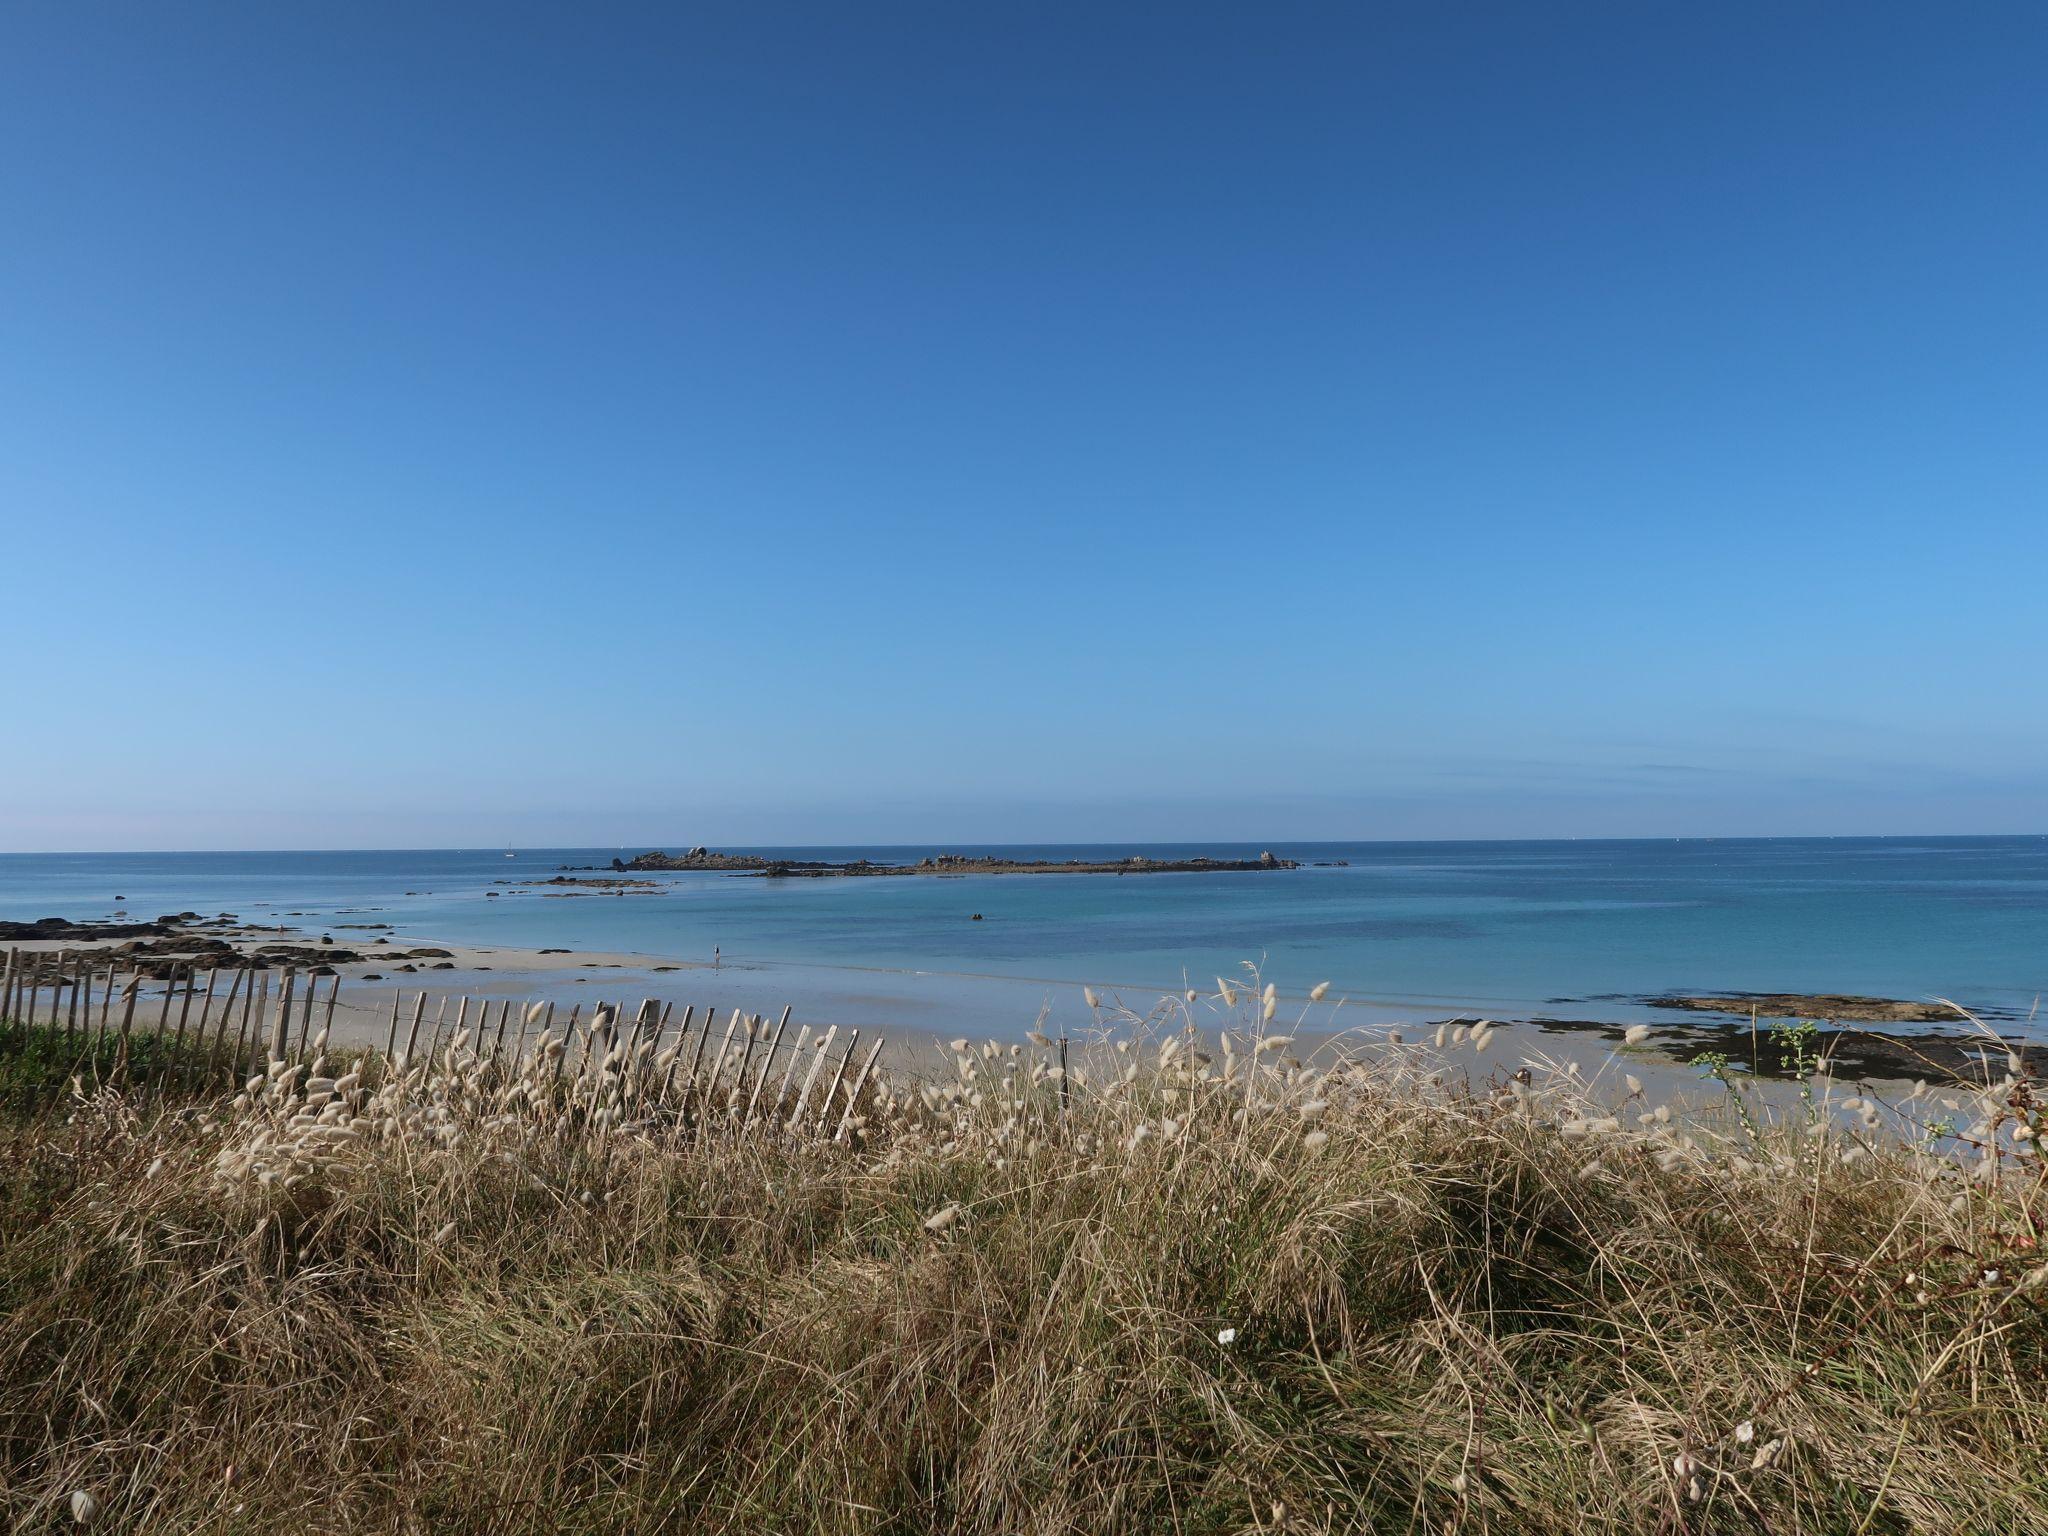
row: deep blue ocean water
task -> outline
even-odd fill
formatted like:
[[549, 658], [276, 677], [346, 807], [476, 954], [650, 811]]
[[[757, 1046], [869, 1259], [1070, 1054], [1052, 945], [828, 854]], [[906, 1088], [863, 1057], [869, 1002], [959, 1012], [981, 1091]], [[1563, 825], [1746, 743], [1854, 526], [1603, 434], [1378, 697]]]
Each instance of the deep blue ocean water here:
[[861, 975], [897, 973], [1166, 990], [1228, 973], [1254, 959], [1287, 991], [1330, 980], [1339, 992], [1404, 1008], [1468, 1007], [1500, 1016], [1602, 1017], [1615, 998], [1662, 991], [1787, 990], [1953, 998], [2007, 1020], [2024, 1019], [2048, 984], [2048, 837], [1859, 839], [1150, 845], [742, 850], [798, 857], [908, 861], [936, 852], [997, 852], [1020, 858], [1254, 856], [1264, 847], [1312, 867], [1280, 873], [775, 881], [708, 874], [661, 875], [658, 895], [552, 897], [504, 882], [548, 877], [561, 865], [602, 865], [632, 849], [322, 852], [0, 855], [0, 917], [155, 915], [189, 909], [319, 931], [352, 922], [390, 922], [405, 939], [621, 951], [705, 960], [718, 945], [726, 965], [839, 974], [833, 985], [855, 994]]

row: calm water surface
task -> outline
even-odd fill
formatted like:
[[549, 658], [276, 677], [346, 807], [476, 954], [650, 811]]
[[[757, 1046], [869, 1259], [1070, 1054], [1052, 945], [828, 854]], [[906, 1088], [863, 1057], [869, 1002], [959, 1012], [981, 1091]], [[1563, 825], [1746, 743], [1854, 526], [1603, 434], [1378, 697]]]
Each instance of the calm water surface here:
[[[1463, 1006], [1503, 1015], [1603, 1016], [1619, 997], [1670, 990], [1850, 991], [1905, 998], [1944, 996], [2020, 1019], [2048, 987], [2048, 838], [1266, 844], [1309, 867], [1278, 873], [1134, 876], [1045, 876], [770, 881], [709, 874], [662, 875], [657, 895], [553, 897], [510, 882], [548, 877], [561, 865], [608, 865], [615, 849], [251, 853], [0, 855], [0, 917], [104, 918], [118, 907], [145, 917], [188, 909], [328, 931], [350, 922], [389, 922], [403, 938], [708, 958], [716, 944], [729, 965], [840, 973], [835, 984], [858, 991], [858, 976], [888, 973], [1163, 989], [1228, 973], [1250, 958], [1288, 990], [1330, 979], [1338, 991], [1403, 1007]], [[1256, 856], [1261, 845], [1154, 845], [744, 850], [788, 856], [912, 861], [933, 852], [997, 852], [1018, 858]]]

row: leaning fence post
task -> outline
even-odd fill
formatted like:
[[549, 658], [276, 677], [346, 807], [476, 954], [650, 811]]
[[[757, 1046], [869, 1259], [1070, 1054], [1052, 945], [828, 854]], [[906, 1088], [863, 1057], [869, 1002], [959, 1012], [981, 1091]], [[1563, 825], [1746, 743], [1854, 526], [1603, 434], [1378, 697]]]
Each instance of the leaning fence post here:
[[705, 1107], [715, 1103], [715, 1089], [728, 1053], [733, 1034], [741, 1021], [742, 1013], [740, 1009], [733, 1008], [720, 1048], [714, 1061], [709, 1075], [705, 1080], [699, 1094], [700, 1124], [706, 1113]]
[[252, 1074], [254, 1055], [268, 1007], [270, 980], [268, 970], [263, 970], [254, 975], [244, 996], [242, 1012], [238, 1027], [235, 1070], [237, 1078]]
[[[405, 1070], [409, 1072], [412, 1066], [427, 998], [425, 992], [422, 991], [418, 994], [402, 1059]], [[388, 1062], [387, 1067], [394, 1064]]]
[[838, 1025], [831, 1025], [823, 1037], [814, 1042], [815, 1055], [788, 1123], [789, 1129], [794, 1129], [800, 1124], [811, 1087], [813, 1086], [826, 1056], [837, 1033]]
[[227, 1028], [234, 1015], [236, 1002], [246, 970], [238, 967], [232, 976], [230, 992], [224, 1002], [222, 1015], [216, 1030], [213, 1044], [209, 1053], [206, 1071], [209, 1078], [217, 1076], [220, 1069], [220, 1061]]
[[823, 1131], [828, 1120], [833, 1099], [843, 1079], [848, 1065], [858, 1044], [860, 1030], [856, 1027], [850, 1035], [847, 1047], [842, 1056], [831, 1085], [822, 1101], [817, 1126], [819, 1132]]
[[342, 979], [337, 971], [333, 978], [323, 1018], [321, 1036], [331, 1045], [331, 1029], [338, 998], [338, 994]]
[[698, 1075], [715, 1019], [715, 1009], [707, 1008], [692, 1061], [684, 1085], [681, 1109], [687, 1110], [693, 1103], [701, 1104], [698, 1088]]
[[33, 959], [28, 970], [28, 980], [26, 1012], [23, 1022], [33, 1028], [36, 1023], [37, 994], [39, 989], [41, 977], [41, 967], [37, 963], [44, 957], [38, 953]]
[[508, 997], [500, 1005], [497, 1028], [491, 1054], [491, 1059], [494, 1065], [499, 1064], [502, 1054], [509, 1014], [512, 1004]]
[[833, 1138], [835, 1143], [844, 1139], [863, 1088], [883, 1045], [883, 1040], [878, 1037], [873, 1043], [869, 1053], [847, 1096], [841, 1117]]
[[684, 1016], [677, 1030], [676, 1038], [671, 1047], [670, 1058], [664, 1073], [661, 1085], [656, 1096], [658, 1103], [666, 1103], [670, 1096], [694, 1013], [694, 1005], [686, 1005]]
[[139, 967], [129, 981], [127, 986], [114, 1068], [116, 1074], [125, 1075], [133, 1020], [138, 998], [142, 973]]
[[90, 954], [81, 953], [75, 957], [76, 969], [72, 977], [72, 986], [65, 1013], [65, 1036], [67, 1055], [75, 1037], [80, 1005], [79, 1001], [81, 978], [89, 973]]
[[285, 1060], [289, 1035], [290, 1013], [296, 979], [295, 968], [287, 968], [281, 983], [278, 1007], [272, 1025], [268, 1054], [269, 1062], [274, 1065]]
[[763, 1059], [747, 1104], [742, 1123], [750, 1122], [754, 1115], [765, 1081], [771, 1070], [774, 1057], [782, 1039], [791, 1014], [791, 1007], [786, 1005], [782, 1011], [767, 1052]]

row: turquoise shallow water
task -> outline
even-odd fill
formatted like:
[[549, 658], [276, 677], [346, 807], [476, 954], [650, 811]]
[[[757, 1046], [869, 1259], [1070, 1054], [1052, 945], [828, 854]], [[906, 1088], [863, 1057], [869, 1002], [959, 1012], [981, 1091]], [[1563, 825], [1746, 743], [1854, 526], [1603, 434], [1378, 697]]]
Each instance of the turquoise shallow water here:
[[389, 921], [401, 937], [537, 948], [620, 950], [704, 961], [718, 945], [728, 966], [772, 969], [848, 995], [902, 987], [905, 973], [930, 978], [957, 1009], [982, 977], [1020, 980], [985, 992], [1013, 1014], [1032, 984], [1171, 989], [1259, 960], [1285, 990], [1329, 979], [1341, 993], [1420, 1011], [1466, 1007], [1500, 1016], [1610, 1017], [1622, 998], [1661, 991], [1790, 990], [1951, 997], [2008, 1021], [2025, 1018], [2048, 983], [2048, 836], [2007, 838], [1285, 844], [748, 850], [795, 856], [908, 861], [938, 850], [1035, 858], [1276, 854], [1328, 866], [1259, 874], [776, 881], [703, 874], [662, 876], [659, 894], [554, 898], [504, 882], [546, 877], [562, 865], [607, 865], [617, 849], [345, 852], [0, 855], [0, 917], [91, 917], [196, 910], [319, 930], [350, 922]]

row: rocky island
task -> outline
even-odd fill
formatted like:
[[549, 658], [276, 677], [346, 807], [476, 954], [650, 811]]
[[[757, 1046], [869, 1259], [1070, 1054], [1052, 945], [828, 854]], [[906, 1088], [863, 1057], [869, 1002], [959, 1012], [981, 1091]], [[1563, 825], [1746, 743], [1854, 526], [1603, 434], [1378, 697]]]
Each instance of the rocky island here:
[[698, 846], [679, 856], [654, 850], [628, 861], [615, 858], [610, 867], [614, 872], [683, 871], [710, 871], [778, 878], [999, 875], [1041, 873], [1088, 874], [1130, 874], [1248, 872], [1299, 868], [1297, 861], [1278, 858], [1268, 850], [1255, 859], [1223, 860], [1200, 857], [1182, 860], [1158, 860], [1136, 855], [1114, 861], [1063, 860], [1013, 860], [945, 853], [910, 864], [887, 864], [864, 859], [845, 862], [774, 860], [755, 855], [719, 853]]

